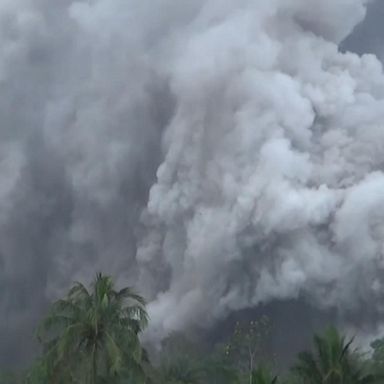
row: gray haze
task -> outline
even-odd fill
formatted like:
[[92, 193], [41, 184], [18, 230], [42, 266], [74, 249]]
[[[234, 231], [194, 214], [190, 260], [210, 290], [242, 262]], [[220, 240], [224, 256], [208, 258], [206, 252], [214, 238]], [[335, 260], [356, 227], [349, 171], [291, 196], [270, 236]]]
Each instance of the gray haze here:
[[350, 36], [355, 26], [364, 21], [366, 1], [362, 0], [145, 0], [0, 0], [0, 285], [0, 364], [21, 363], [33, 353], [32, 330], [50, 301], [61, 295], [74, 279], [89, 281], [98, 270], [115, 275], [121, 284], [134, 284], [148, 299], [152, 325], [146, 337], [156, 343], [170, 332], [219, 321], [231, 313], [278, 300], [302, 300], [321, 310], [335, 309], [352, 326], [362, 308], [365, 314], [357, 322], [371, 332], [379, 332], [383, 301], [384, 237], [384, 77], [380, 61], [374, 55], [364, 56], [339, 52], [338, 45], [343, 41], [343, 49], [381, 54], [377, 14], [384, 6], [378, 1], [375, 12]]

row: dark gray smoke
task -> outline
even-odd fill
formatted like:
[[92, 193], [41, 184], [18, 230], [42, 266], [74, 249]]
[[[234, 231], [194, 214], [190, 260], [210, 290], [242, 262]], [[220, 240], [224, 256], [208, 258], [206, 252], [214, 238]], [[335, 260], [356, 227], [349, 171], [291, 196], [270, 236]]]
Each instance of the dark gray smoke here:
[[[300, 298], [320, 308], [336, 307], [345, 314], [365, 307], [377, 326], [381, 317], [384, 219], [384, 131], [383, 127], [384, 77], [378, 58], [340, 52], [338, 46], [365, 17], [366, 0], [229, 0], [86, 0], [2, 0], [0, 4], [0, 286], [0, 362], [4, 365], [25, 360], [31, 353], [31, 331], [50, 301], [62, 293], [74, 279], [89, 281], [98, 269], [114, 275], [123, 283], [136, 284], [149, 299], [152, 324], [147, 336], [157, 342], [169, 332], [220, 319], [234, 311], [254, 307], [264, 302]], [[345, 46], [362, 52], [359, 39], [348, 38]]]

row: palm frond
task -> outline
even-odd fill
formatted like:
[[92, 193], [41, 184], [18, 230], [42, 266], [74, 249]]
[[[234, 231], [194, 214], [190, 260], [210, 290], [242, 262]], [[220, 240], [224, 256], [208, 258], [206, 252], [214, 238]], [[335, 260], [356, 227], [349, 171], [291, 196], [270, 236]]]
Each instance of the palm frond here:
[[67, 296], [68, 296], [68, 298], [77, 300], [78, 299], [87, 299], [91, 297], [91, 295], [88, 290], [83, 284], [79, 282], [75, 282], [74, 286], [70, 289]]
[[106, 348], [108, 356], [110, 367], [110, 371], [114, 374], [118, 373], [121, 370], [123, 361], [123, 353], [114, 339], [107, 331], [106, 333]]
[[116, 292], [115, 298], [119, 300], [131, 300], [136, 302], [145, 307], [146, 303], [146, 302], [144, 298], [138, 294], [130, 287], [126, 287]]
[[307, 351], [305, 351], [298, 354], [298, 362], [293, 366], [292, 371], [299, 376], [305, 379], [312, 378], [313, 383], [322, 383], [322, 376], [316, 361], [312, 353]]

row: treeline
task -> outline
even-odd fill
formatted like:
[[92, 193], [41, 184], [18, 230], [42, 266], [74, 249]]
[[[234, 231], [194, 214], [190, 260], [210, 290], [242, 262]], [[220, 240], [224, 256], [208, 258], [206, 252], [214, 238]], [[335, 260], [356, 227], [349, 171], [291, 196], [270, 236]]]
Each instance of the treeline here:
[[312, 349], [299, 354], [289, 371], [281, 372], [274, 362], [273, 356], [266, 357], [265, 348], [271, 329], [268, 319], [263, 317], [243, 324], [237, 323], [232, 335], [223, 343], [208, 351], [203, 349], [179, 335], [173, 335], [165, 341], [162, 349], [152, 362], [140, 341], [140, 335], [149, 323], [144, 299], [130, 288], [116, 289], [110, 277], [98, 274], [90, 289], [77, 282], [64, 298], [54, 303], [36, 333], [42, 347], [42, 354], [26, 372], [2, 374], [0, 383], [15, 384], [173, 384], [357, 384], [384, 383], [384, 340], [377, 340], [372, 345], [373, 353], [368, 356], [355, 348], [353, 341], [340, 334], [335, 328], [329, 328], [322, 335], [314, 335]]

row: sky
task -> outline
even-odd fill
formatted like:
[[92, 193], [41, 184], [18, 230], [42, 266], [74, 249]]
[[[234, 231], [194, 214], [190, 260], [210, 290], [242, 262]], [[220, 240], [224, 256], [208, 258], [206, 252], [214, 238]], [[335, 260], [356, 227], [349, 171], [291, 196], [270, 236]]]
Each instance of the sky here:
[[345, 48], [360, 54], [368, 53], [372, 53], [378, 56], [383, 61], [383, 46], [382, 42], [384, 33], [381, 21], [384, 15], [384, 6], [383, 2], [375, 0], [368, 8], [368, 12], [364, 22], [357, 26], [352, 34], [348, 37], [343, 45]]

